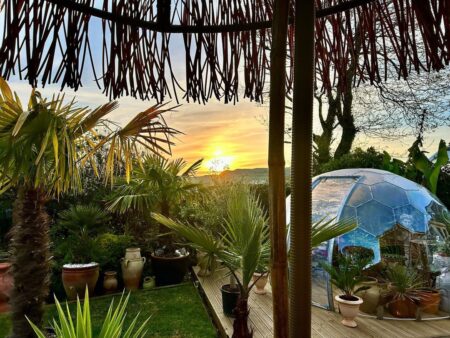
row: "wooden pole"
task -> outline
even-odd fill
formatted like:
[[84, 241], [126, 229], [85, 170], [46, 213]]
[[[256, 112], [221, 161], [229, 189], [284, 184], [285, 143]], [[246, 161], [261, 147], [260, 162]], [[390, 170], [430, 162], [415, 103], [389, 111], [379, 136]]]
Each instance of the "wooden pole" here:
[[311, 337], [311, 189], [313, 108], [314, 74], [314, 31], [315, 11], [314, 0], [296, 0], [295, 11], [295, 26], [294, 81], [292, 131], [291, 185], [292, 189], [291, 199], [290, 278], [290, 337], [301, 338]]
[[273, 304], [274, 338], [288, 338], [288, 293], [287, 270], [286, 223], [285, 196], [285, 171], [284, 148], [285, 114], [286, 54], [289, 0], [275, 0], [274, 5], [272, 31], [270, 93], [269, 132], [269, 152], [268, 156], [269, 176], [269, 206], [271, 237], [271, 278], [273, 297]]

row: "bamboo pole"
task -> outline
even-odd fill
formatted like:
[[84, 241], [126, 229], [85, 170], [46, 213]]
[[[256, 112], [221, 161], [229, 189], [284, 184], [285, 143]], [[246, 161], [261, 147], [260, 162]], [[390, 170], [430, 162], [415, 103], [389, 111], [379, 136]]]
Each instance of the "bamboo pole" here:
[[271, 237], [271, 278], [273, 297], [274, 338], [288, 338], [288, 293], [287, 270], [286, 225], [285, 194], [285, 171], [284, 148], [286, 75], [286, 53], [289, 0], [275, 0], [274, 5], [272, 31], [270, 93], [269, 132], [269, 152], [268, 156], [269, 176], [269, 206]]
[[313, 105], [314, 77], [314, 29], [315, 11], [314, 0], [296, 0], [295, 11], [295, 48], [293, 110], [292, 123], [291, 182], [292, 192], [291, 196], [290, 281], [290, 337], [295, 338], [301, 337], [305, 338], [311, 336], [311, 185], [312, 151]]

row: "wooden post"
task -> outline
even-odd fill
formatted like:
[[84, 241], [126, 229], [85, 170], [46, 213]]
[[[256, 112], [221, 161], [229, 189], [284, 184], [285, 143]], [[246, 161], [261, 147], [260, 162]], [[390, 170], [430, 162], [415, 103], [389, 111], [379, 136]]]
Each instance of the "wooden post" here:
[[285, 120], [286, 52], [289, 0], [274, 0], [274, 7], [272, 29], [270, 96], [269, 129], [269, 157], [268, 161], [269, 171], [269, 193], [271, 241], [271, 278], [273, 297], [274, 338], [288, 338], [288, 294], [287, 271], [286, 224], [285, 195], [285, 177], [284, 142]]
[[314, 40], [315, 0], [296, 0], [295, 35], [294, 89], [293, 100], [292, 135], [291, 186], [292, 190], [291, 199], [290, 278], [290, 337], [295, 338], [300, 337], [305, 338], [311, 336], [311, 191], [312, 147], [313, 107], [314, 75]]

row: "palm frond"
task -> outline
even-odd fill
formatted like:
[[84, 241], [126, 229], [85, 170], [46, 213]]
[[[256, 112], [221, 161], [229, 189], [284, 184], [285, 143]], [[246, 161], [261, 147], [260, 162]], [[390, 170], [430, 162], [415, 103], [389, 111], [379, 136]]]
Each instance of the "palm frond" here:
[[319, 246], [320, 244], [333, 238], [337, 237], [353, 230], [357, 227], [356, 220], [352, 218], [338, 221], [334, 219], [328, 219], [325, 217], [312, 224], [311, 235], [312, 248]]

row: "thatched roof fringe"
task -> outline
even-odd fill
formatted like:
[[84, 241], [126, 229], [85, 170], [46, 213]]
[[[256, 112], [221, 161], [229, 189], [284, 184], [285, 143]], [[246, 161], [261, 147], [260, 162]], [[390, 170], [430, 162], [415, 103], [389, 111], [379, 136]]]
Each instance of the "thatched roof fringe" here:
[[[113, 99], [124, 95], [160, 101], [183, 90], [185, 99], [204, 102], [213, 97], [229, 102], [235, 101], [242, 86], [244, 96], [256, 100], [262, 100], [269, 60], [270, 24], [272, 16], [272, 0], [222, 0], [205, 2], [200, 0], [127, 0], [4, 0], [1, 10], [5, 23], [0, 54], [0, 74], [7, 78], [16, 73], [25, 78], [33, 85], [55, 83], [77, 89], [81, 86], [86, 67], [92, 67], [99, 86]], [[346, 76], [348, 68], [356, 54], [360, 59], [356, 66], [356, 85], [364, 81], [377, 82], [383, 80], [392, 69], [401, 77], [407, 77], [411, 71], [441, 70], [450, 60], [450, 0], [316, 0], [319, 16], [316, 20], [316, 45], [318, 85], [325, 89], [349, 86]], [[178, 30], [182, 32], [186, 73], [181, 81], [174, 72], [172, 65], [174, 48], [179, 49], [179, 38], [175, 44], [172, 34]], [[293, 48], [293, 26], [288, 35], [290, 62], [294, 61]], [[288, 92], [291, 88], [293, 73], [287, 72]], [[362, 5], [353, 9], [326, 16], [330, 12], [350, 8], [356, 5]], [[98, 59], [98, 45], [102, 44], [102, 63]], [[188, 33], [200, 29], [209, 33]], [[103, 15], [103, 19], [94, 18]]]

